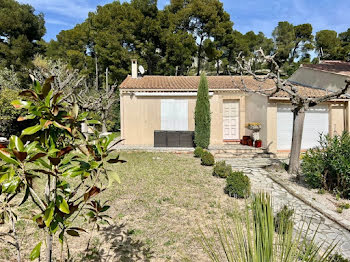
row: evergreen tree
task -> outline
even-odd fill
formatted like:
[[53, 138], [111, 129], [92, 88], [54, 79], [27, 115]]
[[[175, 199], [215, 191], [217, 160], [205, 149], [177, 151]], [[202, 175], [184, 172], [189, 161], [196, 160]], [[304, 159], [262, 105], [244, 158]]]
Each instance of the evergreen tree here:
[[206, 76], [203, 73], [200, 78], [200, 83], [198, 88], [196, 105], [195, 110], [195, 143], [197, 147], [208, 148], [210, 141], [211, 116], [210, 109], [208, 84]]

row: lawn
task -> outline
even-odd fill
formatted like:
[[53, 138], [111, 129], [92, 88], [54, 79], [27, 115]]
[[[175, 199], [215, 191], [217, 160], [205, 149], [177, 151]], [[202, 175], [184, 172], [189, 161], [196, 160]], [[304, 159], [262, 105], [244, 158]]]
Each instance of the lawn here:
[[[92, 249], [87, 255], [84, 251], [89, 237], [89, 233], [83, 233], [80, 238], [69, 237], [70, 250], [76, 261], [208, 261], [196, 239], [198, 227], [206, 228], [220, 222], [222, 216], [230, 216], [237, 205], [243, 205], [244, 201], [231, 198], [222, 192], [226, 181], [212, 176], [212, 168], [201, 166], [200, 161], [189, 154], [154, 153], [134, 152], [130, 153], [122, 153], [121, 158], [127, 160], [127, 163], [114, 166], [115, 170], [120, 176], [122, 184], [115, 184], [108, 190], [97, 196], [103, 200], [108, 200], [111, 207], [107, 213], [112, 217], [110, 225], [101, 225], [101, 231], [93, 233], [92, 242]], [[32, 247], [38, 242], [39, 234], [35, 232], [34, 223], [29, 219], [33, 206], [27, 204], [19, 209], [20, 219], [17, 223], [19, 234], [21, 238], [24, 255], [26, 259]], [[0, 243], [0, 260], [8, 260], [14, 258], [13, 249]], [[84, 226], [84, 220], [80, 219], [80, 226]]]

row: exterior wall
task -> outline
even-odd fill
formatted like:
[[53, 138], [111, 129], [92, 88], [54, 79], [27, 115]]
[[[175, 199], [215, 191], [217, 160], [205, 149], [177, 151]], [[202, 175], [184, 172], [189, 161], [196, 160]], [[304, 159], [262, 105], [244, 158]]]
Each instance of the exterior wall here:
[[345, 129], [346, 131], [347, 117], [347, 113], [346, 115], [347, 108], [345, 103], [331, 103], [329, 107], [330, 111], [329, 112], [329, 118], [330, 122], [329, 131], [330, 135], [341, 134]]
[[269, 100], [267, 107], [267, 114], [266, 112], [267, 118], [267, 125], [266, 123], [267, 129], [267, 139], [266, 146], [269, 152], [276, 153], [277, 151], [277, 103], [270, 101]]
[[[260, 140], [262, 140], [262, 144], [264, 147], [267, 146], [267, 138], [268, 132], [267, 134], [268, 126], [267, 112], [268, 102], [268, 97], [257, 94], [249, 94], [246, 98], [246, 123], [251, 122], [257, 122], [261, 123], [261, 129], [259, 133], [260, 137]], [[251, 135], [252, 131], [245, 129], [245, 135]]]
[[[193, 132], [195, 127], [194, 120], [194, 115], [196, 100], [195, 96], [174, 97], [170, 96], [162, 97], [157, 97], [137, 96], [126, 93], [121, 93], [120, 97], [121, 111], [121, 138], [124, 139], [123, 143], [127, 145], [145, 145], [154, 146], [154, 130], [161, 130], [161, 99], [169, 98], [170, 99], [184, 99], [188, 100], [188, 130]], [[245, 94], [241, 93], [227, 92], [216, 92], [210, 97], [211, 117], [211, 132], [210, 145], [220, 145], [224, 144], [223, 137], [223, 121], [222, 117], [224, 100], [238, 100], [240, 103], [240, 138], [245, 134]]]
[[298, 83], [304, 85], [312, 87], [328, 89], [333, 91], [338, 90], [343, 87], [345, 86], [345, 81], [348, 77], [328, 72], [324, 72], [319, 70], [310, 69], [310, 68], [301, 67], [288, 79], [292, 82]]

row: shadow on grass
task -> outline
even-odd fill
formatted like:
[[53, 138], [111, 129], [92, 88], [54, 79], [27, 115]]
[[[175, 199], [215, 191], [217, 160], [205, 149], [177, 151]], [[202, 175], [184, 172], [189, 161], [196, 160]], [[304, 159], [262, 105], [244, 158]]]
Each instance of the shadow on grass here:
[[[146, 245], [143, 241], [132, 239], [135, 237], [132, 231], [127, 230], [125, 224], [118, 225], [112, 225], [104, 228], [100, 230], [100, 236], [104, 238], [100, 239], [101, 244], [94, 246], [84, 254], [82, 261], [92, 261], [96, 262], [103, 261], [119, 261], [123, 262], [144, 261], [149, 261], [153, 256], [153, 252]], [[104, 246], [107, 244], [108, 248]]]

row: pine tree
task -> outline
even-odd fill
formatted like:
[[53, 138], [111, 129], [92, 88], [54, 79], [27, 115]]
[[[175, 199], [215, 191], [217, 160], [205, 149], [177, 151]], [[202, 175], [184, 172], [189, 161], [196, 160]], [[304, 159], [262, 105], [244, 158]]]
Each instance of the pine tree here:
[[204, 148], [208, 148], [210, 141], [210, 135], [211, 121], [210, 108], [209, 95], [208, 84], [206, 76], [203, 73], [200, 78], [200, 83], [198, 88], [196, 105], [195, 110], [195, 142], [196, 146]]

